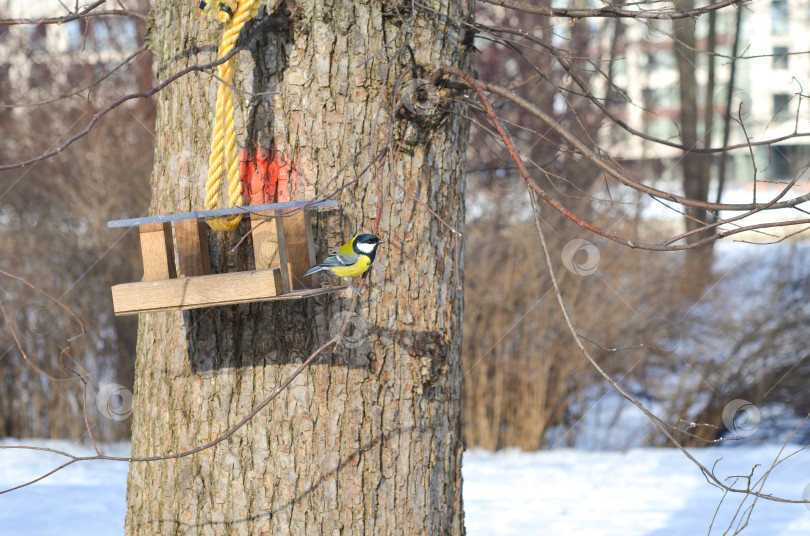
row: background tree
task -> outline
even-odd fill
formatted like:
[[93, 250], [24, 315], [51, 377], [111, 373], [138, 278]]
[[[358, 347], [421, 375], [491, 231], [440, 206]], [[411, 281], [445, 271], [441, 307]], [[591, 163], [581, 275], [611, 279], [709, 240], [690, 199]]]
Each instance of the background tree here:
[[[93, 377], [88, 395], [91, 402], [105, 385], [119, 385], [126, 391], [132, 384], [136, 322], [131, 318], [115, 318], [110, 309], [109, 288], [112, 283], [139, 278], [140, 263], [136, 255], [118, 254], [122, 251], [137, 251], [137, 236], [132, 233], [112, 233], [105, 225], [111, 214], [143, 215], [150, 196], [145, 178], [152, 167], [154, 102], [140, 99], [117, 109], [98, 128], [57, 159], [47, 159], [23, 168], [0, 172], [0, 237], [3, 253], [0, 268], [37, 284], [66, 303], [84, 320], [87, 335], [68, 341], [82, 332], [76, 321], [55, 304], [22, 283], [4, 276], [0, 284], [0, 300], [9, 319], [0, 319], [0, 437], [45, 437], [78, 439], [86, 436], [82, 406], [82, 385], [64, 365]], [[152, 88], [151, 57], [141, 49], [146, 23], [137, 14], [148, 9], [148, 2], [133, 1], [131, 16], [79, 18], [60, 24], [34, 21], [30, 24], [0, 25], [0, 76], [6, 82], [0, 104], [0, 161], [5, 163], [39, 154], [43, 147], [56, 147], [80, 130], [93, 115], [125, 94]], [[97, 439], [111, 441], [129, 437], [128, 409], [109, 399], [111, 411], [123, 410], [120, 414], [106, 412], [106, 405], [88, 404], [88, 413]], [[23, 359], [16, 346], [15, 334], [28, 358]], [[0, 19], [12, 14], [9, 6], [0, 11]]]
[[[689, 148], [703, 149], [712, 146], [714, 107], [713, 103], [715, 82], [714, 78], [715, 16], [709, 18], [710, 28], [708, 41], [702, 49], [710, 52], [704, 57], [709, 67], [706, 71], [705, 95], [699, 101], [698, 94], [701, 88], [697, 80], [699, 53], [697, 46], [694, 21], [685, 19], [673, 22], [673, 47], [679, 75], [680, 116], [680, 140], [682, 145]], [[681, 164], [684, 196], [708, 202], [712, 156], [687, 150], [683, 152]], [[703, 285], [708, 284], [708, 279], [697, 285], [697, 274], [711, 275], [713, 242], [689, 252], [684, 267], [684, 292], [695, 300], [700, 297]], [[701, 231], [710, 221], [708, 210], [700, 207], [690, 207], [685, 212], [685, 223], [687, 231]], [[688, 241], [695, 242], [706, 236], [705, 231], [687, 237]], [[695, 8], [694, 1], [688, 0], [683, 9]]]

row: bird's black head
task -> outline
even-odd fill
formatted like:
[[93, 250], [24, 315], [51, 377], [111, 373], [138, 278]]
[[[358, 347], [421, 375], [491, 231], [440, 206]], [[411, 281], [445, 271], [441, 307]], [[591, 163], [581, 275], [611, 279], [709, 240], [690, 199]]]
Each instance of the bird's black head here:
[[378, 245], [385, 242], [375, 235], [371, 234], [360, 234], [353, 240], [353, 248], [356, 253], [369, 256], [373, 260], [376, 253], [376, 249]]

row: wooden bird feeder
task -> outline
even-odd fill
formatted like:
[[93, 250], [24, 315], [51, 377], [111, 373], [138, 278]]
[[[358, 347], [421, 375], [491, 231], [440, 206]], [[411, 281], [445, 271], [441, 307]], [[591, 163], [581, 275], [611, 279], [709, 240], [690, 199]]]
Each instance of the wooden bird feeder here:
[[[346, 289], [347, 285], [315, 288], [312, 275], [302, 279], [299, 275], [315, 264], [314, 247], [310, 223], [310, 209], [336, 207], [336, 201], [316, 202], [299, 201], [110, 221], [108, 228], [139, 227], [144, 272], [143, 281], [116, 285], [111, 288], [114, 310], [116, 316], [162, 311], [180, 310], [260, 301], [301, 299]], [[249, 212], [250, 216], [256, 270], [216, 274], [211, 274], [205, 219]], [[293, 214], [266, 220], [267, 216], [278, 216], [283, 210], [302, 208]], [[177, 261], [175, 266], [173, 236], [176, 240]]]

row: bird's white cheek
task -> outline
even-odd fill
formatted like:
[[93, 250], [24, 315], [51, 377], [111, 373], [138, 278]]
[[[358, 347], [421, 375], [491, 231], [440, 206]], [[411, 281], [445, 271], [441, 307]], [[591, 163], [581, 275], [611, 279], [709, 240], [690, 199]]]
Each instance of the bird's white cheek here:
[[356, 246], [358, 250], [362, 252], [367, 254], [372, 252], [375, 248], [375, 245], [363, 243], [358, 243]]

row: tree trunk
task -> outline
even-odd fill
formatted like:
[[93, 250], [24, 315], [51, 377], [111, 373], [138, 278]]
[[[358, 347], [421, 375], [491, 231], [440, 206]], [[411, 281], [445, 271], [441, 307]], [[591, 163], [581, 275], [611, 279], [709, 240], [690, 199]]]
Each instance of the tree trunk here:
[[[356, 181], [357, 173], [372, 161], [371, 142], [381, 149], [390, 111], [393, 82], [411, 62], [407, 54], [394, 61], [384, 90], [382, 77], [397, 48], [407, 41], [427, 73], [444, 64], [471, 69], [472, 51], [462, 44], [465, 29], [442, 16], [419, 14], [411, 29], [382, 49], [403, 27], [384, 2], [305, 2], [297, 4], [286, 31], [266, 31], [237, 57], [235, 86], [255, 93], [277, 91], [276, 96], [235, 95], [240, 146], [270, 153], [291, 167], [290, 197], [299, 200], [347, 186], [337, 197], [341, 210], [317, 215], [314, 229], [320, 258], [355, 233], [374, 229], [381, 199], [380, 235], [389, 241], [379, 252], [357, 310], [369, 332], [365, 339], [324, 354], [274, 402], [228, 440], [195, 455], [175, 460], [130, 464], [126, 534], [463, 534], [460, 414], [462, 294], [454, 277], [454, 236], [419, 205], [405, 197], [382, 166]], [[187, 450], [222, 435], [268, 395], [340, 326], [353, 297], [348, 292], [300, 302], [274, 302], [140, 316], [133, 419], [132, 456], [168, 454]], [[202, 208], [216, 81], [207, 75], [192, 74], [159, 93], [155, 166], [152, 177], [153, 215]], [[399, 147], [394, 179], [461, 231], [463, 224], [464, 157], [469, 127], [463, 104], [452, 104], [409, 125], [407, 142], [395, 135], [394, 148]], [[192, 3], [160, 0], [153, 13], [151, 42], [160, 81], [186, 66], [211, 61], [222, 29], [196, 16]], [[209, 233], [212, 268], [218, 272], [246, 268], [252, 259], [246, 244], [229, 253], [245, 226], [236, 233]], [[451, 1], [450, 16], [471, 20], [471, 4]], [[242, 40], [268, 14], [263, 11], [244, 29]], [[328, 183], [344, 165], [348, 166], [332, 184]], [[383, 110], [377, 116], [381, 90]]]
[[[681, 136], [682, 144], [688, 147], [701, 148], [709, 146], [711, 123], [704, 123], [703, 132], [699, 132], [699, 112], [697, 95], [698, 87], [696, 76], [697, 59], [694, 21], [690, 19], [674, 21], [674, 50], [679, 73]], [[693, 152], [684, 152], [680, 164], [683, 174], [683, 190], [686, 197], [707, 202], [710, 180], [711, 156]], [[685, 291], [692, 297], [701, 296], [702, 283], [708, 282], [713, 262], [713, 247], [711, 242], [703, 247], [687, 251], [684, 275]], [[703, 228], [710, 220], [707, 210], [688, 206], [685, 210], [686, 231], [691, 231]], [[693, 243], [713, 233], [713, 230], [692, 234], [687, 239], [687, 243]], [[706, 106], [704, 120], [709, 121], [714, 110]], [[691, 9], [694, 5], [694, 0], [687, 0], [682, 9]]]
[[[741, 110], [732, 110], [732, 103], [735, 90], [736, 71], [736, 59], [738, 55], [742, 22], [743, 10], [737, 10], [735, 16], [735, 31], [733, 39], [731, 57], [729, 61], [729, 74], [727, 90], [725, 96], [725, 110], [723, 120], [723, 136], [722, 147], [728, 146], [731, 132], [731, 120], [735, 113], [739, 116]], [[719, 157], [718, 182], [715, 202], [718, 204], [722, 202], [728, 160], [729, 156], [727, 152], [723, 152]]]

